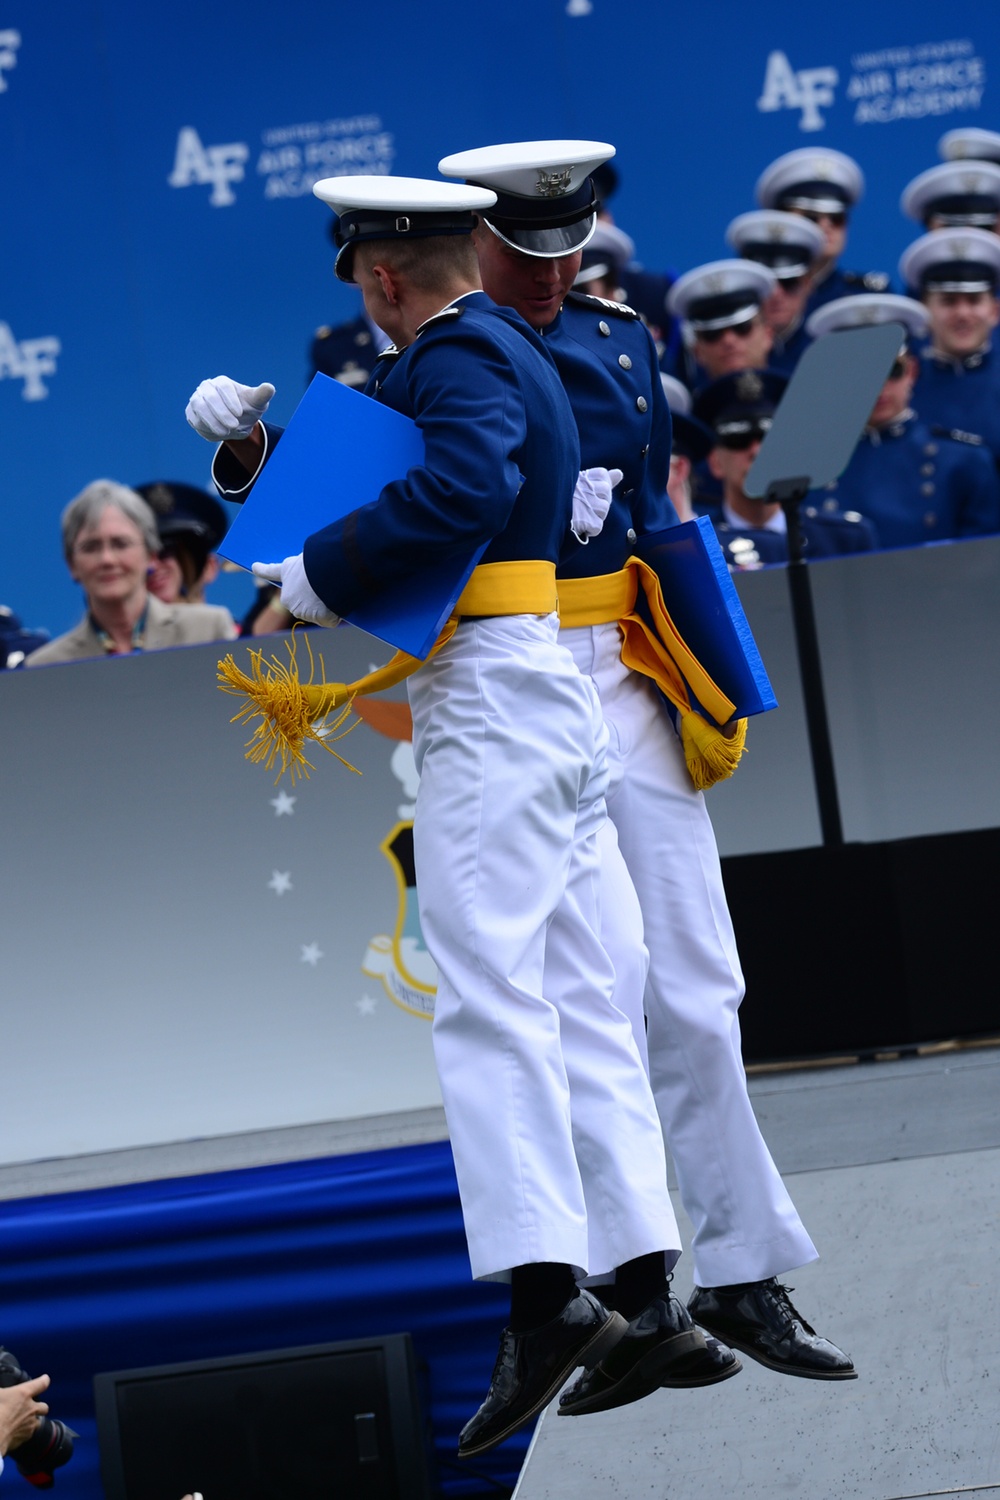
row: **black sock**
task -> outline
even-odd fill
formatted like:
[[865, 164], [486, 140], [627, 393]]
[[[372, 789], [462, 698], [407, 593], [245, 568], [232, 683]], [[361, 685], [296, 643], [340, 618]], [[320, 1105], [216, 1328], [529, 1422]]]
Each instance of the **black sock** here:
[[637, 1316], [654, 1298], [667, 1292], [669, 1283], [665, 1268], [664, 1252], [660, 1251], [637, 1257], [618, 1268], [616, 1274], [614, 1300], [616, 1310], [629, 1320]]
[[510, 1326], [514, 1333], [523, 1333], [536, 1329], [559, 1315], [577, 1291], [574, 1275], [570, 1267], [566, 1264], [541, 1262], [515, 1267], [512, 1272]]

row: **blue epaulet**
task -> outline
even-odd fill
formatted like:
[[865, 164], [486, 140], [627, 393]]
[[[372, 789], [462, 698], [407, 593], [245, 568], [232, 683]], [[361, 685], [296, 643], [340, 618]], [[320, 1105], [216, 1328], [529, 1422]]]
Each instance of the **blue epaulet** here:
[[571, 290], [567, 295], [565, 300], [576, 306], [585, 307], [595, 312], [606, 313], [629, 320], [639, 320], [640, 315], [637, 311], [626, 304], [615, 302]]
[[862, 291], [877, 293], [885, 292], [889, 288], [890, 278], [886, 273], [872, 271], [863, 273], [857, 272], [842, 272], [845, 283]]
[[930, 429], [933, 436], [941, 437], [976, 447], [983, 447], [984, 441], [980, 435], [960, 429], [934, 425]]
[[430, 328], [442, 323], [451, 321], [462, 316], [464, 311], [463, 307], [454, 305], [445, 308], [420, 324], [416, 331], [416, 338]]

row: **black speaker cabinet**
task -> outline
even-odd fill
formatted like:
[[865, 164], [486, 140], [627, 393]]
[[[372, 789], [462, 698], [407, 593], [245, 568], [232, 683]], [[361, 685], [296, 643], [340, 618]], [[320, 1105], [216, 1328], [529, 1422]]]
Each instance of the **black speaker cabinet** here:
[[353, 1342], [328, 1344], [96, 1375], [94, 1386], [105, 1500], [178, 1500], [197, 1492], [207, 1500], [426, 1500], [430, 1494], [413, 1353], [409, 1334]]

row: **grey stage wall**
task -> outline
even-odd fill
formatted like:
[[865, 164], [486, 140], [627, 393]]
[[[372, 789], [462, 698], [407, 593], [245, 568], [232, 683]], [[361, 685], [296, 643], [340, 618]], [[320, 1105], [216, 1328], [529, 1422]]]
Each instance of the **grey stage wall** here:
[[[415, 783], [410, 744], [363, 723], [340, 747], [364, 773], [359, 779], [323, 754], [312, 779], [284, 793], [241, 755], [245, 732], [227, 723], [234, 704], [215, 690], [216, 645], [136, 657], [0, 674], [0, 966], [4, 975], [5, 1105], [0, 1164], [435, 1108], [439, 1103], [430, 1044], [428, 971], [402, 867], [390, 857], [412, 811]], [[1000, 538], [813, 564], [812, 571], [846, 837], [870, 850], [893, 841], [1000, 828], [995, 746], [1000, 738], [996, 659], [1000, 632]], [[752, 859], [797, 858], [820, 843], [783, 569], [739, 576], [738, 585], [782, 707], [751, 724], [750, 752], [735, 778], [709, 795], [726, 867]], [[322, 647], [328, 676], [349, 678], [386, 657], [385, 648], [348, 628], [311, 635]], [[818, 884], [812, 908], [826, 943], [801, 973], [804, 986], [834, 952], [850, 952], [857, 974], [866, 970], [855, 923], [844, 927], [825, 915]], [[768, 1005], [768, 993], [755, 987], [755, 1015]]]

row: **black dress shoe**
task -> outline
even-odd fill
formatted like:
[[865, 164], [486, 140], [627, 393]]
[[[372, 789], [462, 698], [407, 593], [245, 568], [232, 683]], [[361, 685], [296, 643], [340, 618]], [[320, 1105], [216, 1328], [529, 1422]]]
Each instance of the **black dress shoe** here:
[[715, 1335], [767, 1367], [786, 1374], [808, 1378], [830, 1380], [855, 1379], [857, 1373], [850, 1358], [834, 1344], [816, 1334], [814, 1329], [802, 1318], [790, 1301], [787, 1288], [772, 1279], [726, 1288], [695, 1288], [687, 1306], [694, 1319]]
[[575, 1415], [607, 1410], [639, 1400], [663, 1386], [684, 1388], [712, 1384], [737, 1374], [743, 1367], [732, 1351], [714, 1339], [708, 1339], [696, 1328], [683, 1304], [669, 1292], [654, 1299], [638, 1316], [631, 1320], [623, 1337], [595, 1367], [584, 1373], [560, 1399], [559, 1415]]
[[458, 1457], [474, 1457], [498, 1445], [541, 1410], [551, 1400], [573, 1370], [582, 1364], [588, 1368], [606, 1356], [630, 1326], [620, 1314], [608, 1311], [593, 1294], [582, 1288], [555, 1319], [528, 1333], [514, 1334], [508, 1327], [501, 1336], [499, 1351], [487, 1398], [459, 1435]]

